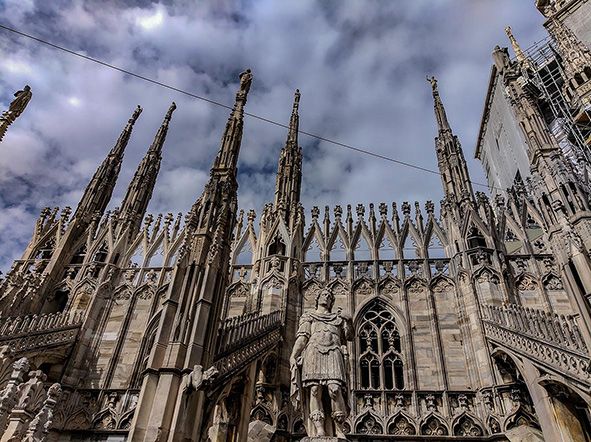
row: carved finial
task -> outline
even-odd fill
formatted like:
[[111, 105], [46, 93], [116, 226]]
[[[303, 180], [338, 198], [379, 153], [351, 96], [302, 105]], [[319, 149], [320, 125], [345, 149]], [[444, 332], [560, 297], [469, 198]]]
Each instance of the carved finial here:
[[411, 207], [409, 203], [406, 201], [402, 204], [401, 208], [402, 212], [405, 216], [410, 216], [411, 211]]
[[363, 218], [365, 213], [365, 208], [363, 204], [358, 204], [356, 208], [356, 212], [358, 217], [361, 218]]
[[433, 214], [434, 212], [434, 207], [435, 209], [434, 203], [430, 200], [428, 200], [425, 205], [425, 209], [429, 216]]
[[387, 216], [388, 211], [388, 207], [385, 203], [381, 202], [378, 208], [380, 214], [382, 218], [386, 218]]
[[311, 210], [311, 215], [313, 219], [314, 220], [318, 219], [320, 212], [318, 206], [313, 206]]
[[256, 218], [256, 212], [252, 209], [251, 208], [247, 214], [247, 218], [248, 224], [252, 225]]
[[336, 205], [334, 209], [335, 220], [340, 220], [343, 212], [342, 208], [340, 205]]

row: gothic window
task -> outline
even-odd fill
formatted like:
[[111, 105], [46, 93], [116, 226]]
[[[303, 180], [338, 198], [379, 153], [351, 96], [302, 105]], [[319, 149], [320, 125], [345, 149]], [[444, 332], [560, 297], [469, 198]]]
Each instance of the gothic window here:
[[401, 341], [400, 334], [392, 314], [379, 303], [375, 303], [364, 314], [358, 329], [359, 371], [360, 389], [374, 389], [397, 390], [404, 389], [404, 380], [403, 361], [401, 353]]
[[98, 262], [105, 262], [108, 255], [108, 248], [106, 242], [103, 242], [103, 243], [100, 247], [95, 254], [93, 261]]

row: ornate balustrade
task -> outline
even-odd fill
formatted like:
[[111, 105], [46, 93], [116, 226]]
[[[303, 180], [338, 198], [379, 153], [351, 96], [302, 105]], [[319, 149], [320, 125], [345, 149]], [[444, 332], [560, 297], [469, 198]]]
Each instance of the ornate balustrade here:
[[10, 347], [13, 352], [17, 353], [33, 348], [59, 345], [73, 342], [75, 339], [82, 321], [82, 314], [55, 313], [51, 314], [32, 315], [4, 318], [0, 318], [0, 345], [6, 345]]
[[70, 315], [69, 313], [54, 313], [52, 314], [31, 315], [5, 318], [0, 318], [0, 341], [8, 339], [16, 335], [47, 331], [56, 329], [65, 328], [76, 327], [80, 325], [82, 321], [82, 313]]
[[216, 382], [221, 382], [259, 356], [263, 354], [281, 341], [281, 330], [282, 320], [280, 310], [264, 315], [253, 313], [227, 319], [220, 325], [218, 340], [218, 350], [215, 365], [219, 373]]
[[229, 353], [247, 343], [260, 337], [264, 334], [280, 326], [281, 324], [281, 311], [276, 311], [265, 315], [260, 315], [256, 313], [247, 314], [232, 318], [226, 319], [221, 325], [219, 330], [218, 349], [218, 355]]
[[502, 306], [483, 306], [483, 317], [486, 335], [488, 339], [507, 347], [548, 367], [575, 378], [587, 384], [591, 381], [591, 373], [589, 369], [591, 361], [587, 346], [573, 317], [546, 312], [513, 304]]

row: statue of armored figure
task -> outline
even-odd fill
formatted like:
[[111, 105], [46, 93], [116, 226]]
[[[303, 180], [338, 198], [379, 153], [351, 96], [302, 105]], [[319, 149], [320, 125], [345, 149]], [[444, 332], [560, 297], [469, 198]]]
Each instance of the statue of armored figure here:
[[348, 400], [349, 367], [347, 341], [353, 340], [353, 329], [350, 317], [332, 311], [335, 299], [334, 295], [329, 289], [324, 289], [316, 296], [316, 310], [302, 315], [290, 361], [291, 369], [291, 398], [295, 409], [302, 412], [305, 428], [310, 440], [346, 440], [344, 424], [350, 412]]
[[8, 128], [22, 113], [31, 99], [32, 93], [29, 85], [26, 85], [23, 90], [19, 90], [14, 94], [15, 98], [9, 105], [9, 110], [1, 113], [0, 120], [0, 141], [1, 141]]

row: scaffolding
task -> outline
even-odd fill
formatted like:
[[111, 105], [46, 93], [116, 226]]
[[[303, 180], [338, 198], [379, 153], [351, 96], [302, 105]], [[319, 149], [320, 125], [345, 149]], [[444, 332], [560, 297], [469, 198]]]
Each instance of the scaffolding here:
[[558, 53], [551, 38], [547, 37], [536, 43], [524, 51], [535, 67], [532, 80], [542, 93], [543, 102], [547, 103], [551, 116], [547, 117], [549, 127], [565, 155], [576, 164], [581, 156], [591, 163], [591, 109], [573, 105], [572, 100], [564, 94], [565, 77]]

